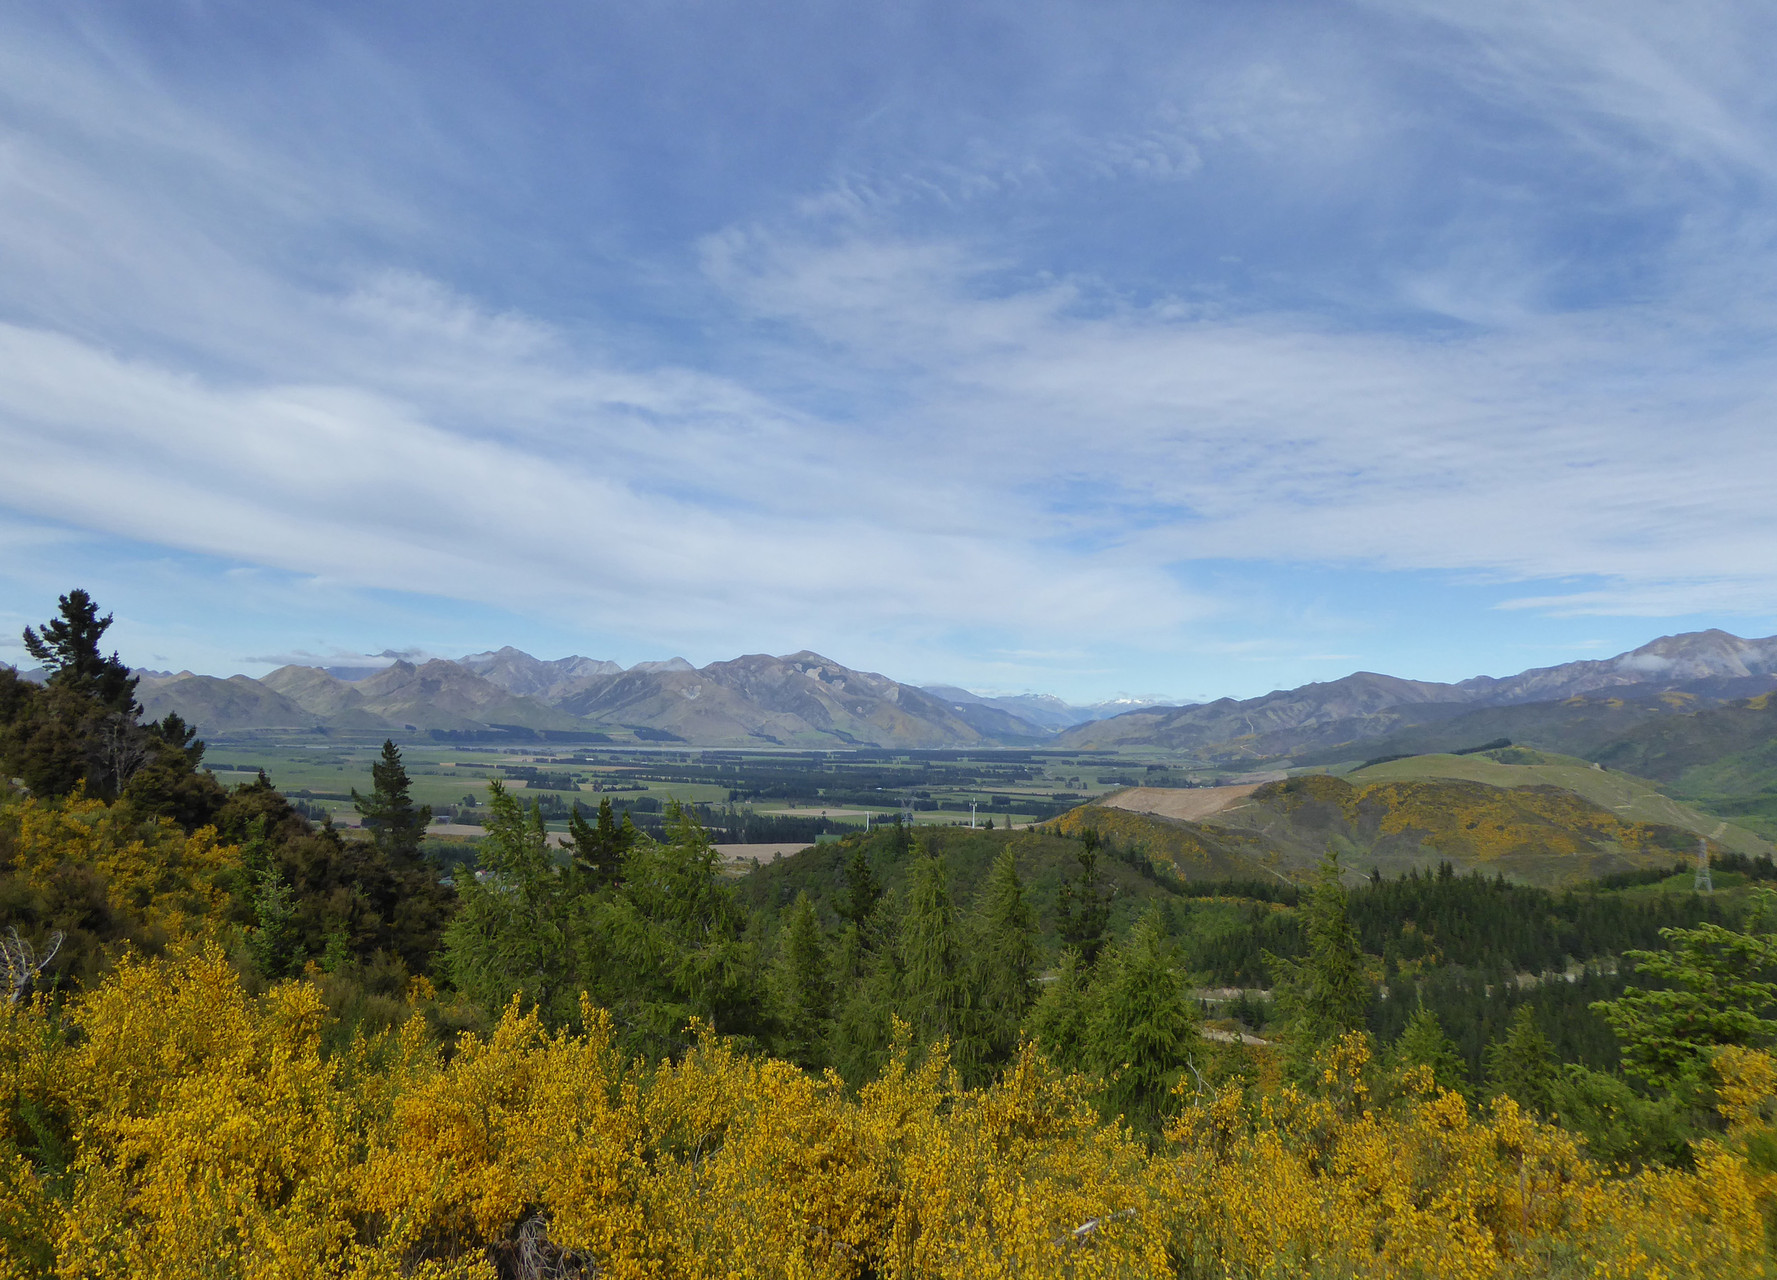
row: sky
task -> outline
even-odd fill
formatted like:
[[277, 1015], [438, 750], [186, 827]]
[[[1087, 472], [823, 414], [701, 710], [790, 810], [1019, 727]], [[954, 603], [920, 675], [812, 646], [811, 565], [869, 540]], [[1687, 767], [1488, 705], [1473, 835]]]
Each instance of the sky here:
[[1363, 669], [1445, 680], [1609, 655], [1676, 631], [1777, 632], [1777, 76], [1777, 9], [1767, 4], [1543, 3], [770, 3], [113, 3], [0, 7], [0, 660], [25, 661], [17, 636], [80, 585], [117, 618], [109, 639], [133, 666], [226, 674], [389, 651], [450, 656], [512, 644], [538, 655], [706, 661], [805, 649], [904, 680], [1070, 698], [1249, 696]]

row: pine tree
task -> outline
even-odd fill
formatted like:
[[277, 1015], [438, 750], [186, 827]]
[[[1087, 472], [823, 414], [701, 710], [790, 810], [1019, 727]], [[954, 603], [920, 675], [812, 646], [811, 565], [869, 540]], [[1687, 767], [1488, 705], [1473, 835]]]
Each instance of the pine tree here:
[[0, 775], [19, 778], [32, 795], [45, 798], [64, 796], [88, 778], [88, 741], [106, 713], [88, 698], [62, 690], [49, 689], [26, 681], [9, 667], [0, 667]]
[[137, 680], [114, 651], [107, 659], [99, 646], [103, 636], [113, 623], [113, 615], [98, 618], [97, 606], [86, 591], [78, 588], [59, 598], [59, 617], [43, 625], [41, 632], [25, 627], [22, 640], [29, 655], [43, 664], [49, 673], [47, 683], [88, 697], [108, 709], [134, 720], [140, 709], [133, 696]]
[[360, 795], [354, 788], [351, 794], [355, 807], [378, 849], [398, 865], [417, 861], [422, 838], [431, 818], [430, 806], [415, 806], [410, 799], [410, 781], [403, 766], [401, 755], [392, 740], [386, 739], [379, 760], [372, 765], [372, 791], [368, 797]]
[[196, 727], [187, 723], [177, 712], [169, 711], [163, 719], [145, 726], [149, 734], [162, 744], [183, 757], [191, 768], [195, 769], [201, 762], [208, 745], [203, 741], [198, 739]]
[[981, 892], [976, 921], [976, 948], [984, 1039], [989, 1056], [996, 1061], [1004, 1061], [1016, 1051], [1019, 1031], [1032, 1002], [1037, 950], [1035, 920], [1010, 846], [1000, 853]]
[[1494, 1094], [1509, 1096], [1526, 1109], [1545, 1115], [1550, 1114], [1558, 1069], [1549, 1041], [1536, 1022], [1534, 1007], [1527, 1003], [1519, 1006], [1505, 1038], [1488, 1047], [1486, 1058], [1489, 1087]]
[[805, 890], [796, 898], [780, 941], [778, 955], [773, 974], [772, 991], [775, 1011], [784, 1031], [790, 1058], [807, 1068], [818, 1070], [827, 1066], [827, 1042], [831, 1027], [834, 994], [827, 950], [812, 902]]
[[526, 1004], [539, 1007], [551, 1021], [563, 1021], [574, 1013], [577, 950], [570, 935], [572, 918], [564, 908], [562, 882], [547, 847], [546, 831], [535, 808], [528, 814], [497, 779], [490, 783], [489, 816], [477, 857], [488, 878], [457, 876], [460, 909], [444, 931], [441, 966], [459, 990], [485, 1009], [498, 1009], [516, 995]]
[[1421, 1005], [1409, 1021], [1394, 1045], [1391, 1056], [1391, 1064], [1397, 1072], [1416, 1067], [1428, 1068], [1435, 1086], [1449, 1091], [1467, 1094], [1469, 1086], [1467, 1069], [1455, 1045], [1444, 1032], [1438, 1019], [1432, 1011]]
[[1063, 951], [1056, 976], [1045, 984], [1028, 1017], [1027, 1028], [1051, 1061], [1069, 1070], [1085, 1070], [1092, 1066], [1090, 1040], [1092, 997], [1090, 972], [1082, 963], [1077, 952], [1070, 949]]
[[830, 1044], [830, 1059], [848, 1083], [856, 1087], [876, 1077], [885, 1062], [890, 1045], [890, 1014], [903, 1004], [905, 976], [898, 942], [902, 917], [899, 894], [886, 891], [863, 929], [848, 924], [837, 951], [834, 970], [843, 988]]
[[1307, 1070], [1318, 1050], [1345, 1033], [1363, 1028], [1369, 999], [1369, 987], [1336, 851], [1330, 851], [1317, 870], [1316, 880], [1300, 910], [1308, 955], [1299, 960], [1280, 957], [1266, 951], [1263, 958], [1273, 973], [1279, 1007], [1287, 1027], [1288, 1056], [1299, 1074]]
[[960, 1071], [973, 1072], [981, 1057], [975, 1035], [975, 994], [971, 989], [969, 968], [943, 865], [929, 853], [914, 863], [907, 905], [900, 932], [900, 949], [904, 974], [903, 1009], [919, 1040], [925, 1044], [948, 1038], [953, 1061]]
[[249, 901], [257, 923], [247, 939], [254, 967], [262, 977], [274, 981], [288, 976], [296, 967], [301, 951], [293, 892], [274, 867], [267, 865], [258, 872]]
[[[1629, 987], [1622, 997], [1590, 1006], [1613, 1028], [1623, 1045], [1625, 1070], [1663, 1088], [1699, 1076], [1710, 1051], [1723, 1044], [1762, 1048], [1777, 1042], [1777, 984], [1769, 980], [1777, 968], [1777, 933], [1762, 932], [1767, 907], [1762, 907], [1741, 931], [1706, 922], [1694, 928], [1662, 928], [1668, 947], [1660, 951], [1626, 951], [1636, 971], [1660, 984], [1652, 989]], [[1758, 893], [1769, 901], [1768, 889]]]
[[596, 1001], [610, 1008], [630, 1033], [632, 1046], [653, 1055], [676, 1052], [687, 1044], [686, 1024], [695, 1017], [730, 1035], [763, 1035], [769, 1031], [759, 959], [745, 931], [746, 918], [722, 872], [720, 855], [691, 811], [675, 804], [668, 809], [667, 839], [661, 842], [638, 836], [624, 862], [625, 876], [617, 892], [592, 896], [569, 894], [585, 919], [576, 930], [576, 948]]
[[1098, 832], [1088, 829], [1082, 833], [1082, 847], [1077, 857], [1080, 869], [1078, 876], [1061, 887], [1057, 905], [1058, 928], [1064, 944], [1077, 950], [1083, 963], [1089, 966], [1095, 963], [1104, 944], [1104, 935], [1109, 916], [1109, 896], [1097, 869]]
[[845, 875], [845, 889], [839, 903], [839, 915], [861, 929], [881, 897], [882, 890], [872, 871], [866, 849], [861, 843], [854, 851], [847, 865]]
[[1153, 1133], [1158, 1131], [1173, 1086], [1198, 1041], [1199, 1010], [1167, 952], [1156, 916], [1150, 911], [1106, 957], [1096, 982], [1089, 1035], [1090, 1057], [1106, 1078], [1106, 1109]]
[[569, 817], [570, 849], [575, 870], [585, 888], [591, 891], [621, 885], [623, 859], [634, 844], [637, 833], [626, 810], [622, 825], [616, 821], [610, 797], [601, 797], [595, 825], [587, 822], [576, 803]]
[[115, 652], [106, 658], [99, 643], [114, 619], [100, 616], [88, 593], [78, 589], [60, 598], [60, 615], [38, 630], [28, 627], [22, 632], [25, 649], [49, 672], [43, 686], [30, 685], [9, 669], [0, 680], [0, 776], [21, 778], [34, 795], [47, 798], [68, 793], [84, 782], [88, 796], [111, 802], [154, 754], [155, 740], [135, 722], [140, 710], [133, 696], [137, 682]]

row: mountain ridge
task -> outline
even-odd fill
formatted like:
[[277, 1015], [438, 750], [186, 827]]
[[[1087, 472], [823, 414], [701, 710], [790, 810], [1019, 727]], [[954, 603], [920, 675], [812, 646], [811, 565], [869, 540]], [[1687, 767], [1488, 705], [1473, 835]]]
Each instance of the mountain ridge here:
[[1777, 638], [1747, 639], [1711, 630], [1658, 638], [1624, 654], [1445, 684], [1365, 671], [1246, 699], [1223, 698], [1201, 704], [1075, 707], [1049, 695], [986, 696], [945, 684], [923, 688], [852, 668], [808, 649], [785, 655], [749, 654], [696, 667], [682, 658], [622, 665], [577, 655], [545, 661], [512, 647], [415, 663], [403, 657], [350, 681], [319, 667], [287, 665], [259, 679], [142, 672], [141, 697], [152, 714], [175, 710], [206, 732], [285, 728], [354, 732], [412, 731], [500, 736], [557, 735], [724, 746], [953, 748], [1048, 745], [1071, 750], [1159, 749], [1217, 761], [1362, 759], [1362, 744], [1399, 744], [1399, 749], [1453, 749], [1476, 735], [1513, 736], [1507, 727], [1583, 718], [1581, 709], [1560, 710], [1564, 700], [1588, 700], [1600, 730], [1761, 694], [1777, 686]]
[[1474, 677], [1459, 683], [1416, 681], [1366, 671], [1247, 699], [1225, 698], [1191, 707], [1145, 708], [1061, 731], [1054, 745], [1080, 749], [1158, 748], [1185, 751], [1217, 749], [1228, 758], [1274, 758], [1307, 750], [1325, 754], [1343, 744], [1373, 741], [1493, 709], [1553, 702], [1603, 691], [1652, 698], [1669, 691], [1705, 693], [1732, 685], [1732, 696], [1749, 696], [1777, 684], [1777, 637], [1749, 640], [1715, 629], [1660, 638], [1615, 657], [1535, 668], [1507, 677]]

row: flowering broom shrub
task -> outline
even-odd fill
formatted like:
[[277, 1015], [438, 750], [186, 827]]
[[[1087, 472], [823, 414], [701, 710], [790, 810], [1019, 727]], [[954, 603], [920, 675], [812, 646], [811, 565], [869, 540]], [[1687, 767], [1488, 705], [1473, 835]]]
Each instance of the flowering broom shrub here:
[[1716, 1062], [1724, 1134], [1698, 1145], [1694, 1167], [1625, 1175], [1590, 1160], [1575, 1138], [1504, 1101], [1477, 1110], [1415, 1068], [1398, 1080], [1381, 1073], [1361, 1035], [1335, 1044], [1309, 1087], [1211, 1089], [1193, 1080], [1160, 1143], [1098, 1118], [1095, 1081], [1057, 1071], [1029, 1046], [987, 1087], [961, 1088], [941, 1049], [919, 1055], [901, 1034], [883, 1071], [854, 1095], [838, 1079], [744, 1052], [702, 1025], [679, 1060], [650, 1064], [620, 1053], [610, 1014], [583, 1003], [577, 1029], [552, 1031], [514, 1002], [489, 1034], [439, 1044], [418, 1012], [400, 1029], [324, 1053], [326, 1010], [312, 981], [287, 981], [254, 998], [215, 949], [126, 963], [60, 1013], [40, 998], [0, 1015], [0, 1274], [96, 1277], [470, 1276], [572, 1274], [630, 1277], [1731, 1277], [1768, 1275], [1777, 1067], [1768, 1053], [1724, 1049]]

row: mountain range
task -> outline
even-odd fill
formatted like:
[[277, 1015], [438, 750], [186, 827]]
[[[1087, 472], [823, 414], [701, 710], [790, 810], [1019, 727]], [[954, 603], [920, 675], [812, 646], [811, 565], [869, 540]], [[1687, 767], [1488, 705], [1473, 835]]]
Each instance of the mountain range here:
[[1251, 698], [1182, 706], [1111, 702], [1081, 708], [1044, 694], [987, 697], [952, 686], [918, 687], [850, 668], [809, 650], [783, 656], [749, 655], [696, 668], [682, 657], [630, 666], [578, 656], [546, 661], [512, 648], [421, 662], [398, 658], [379, 668], [282, 667], [259, 679], [142, 671], [138, 695], [151, 718], [174, 710], [208, 734], [269, 730], [430, 734], [462, 740], [566, 739], [674, 743], [704, 746], [946, 748], [1043, 745], [1076, 750], [1156, 749], [1177, 752], [1213, 765], [1286, 758], [1303, 764], [1398, 751], [1448, 750], [1537, 729], [1552, 748], [1572, 751], [1619, 734], [1644, 720], [1705, 709], [1777, 688], [1777, 637], [1750, 640], [1713, 630], [1665, 637], [1623, 654], [1450, 684], [1365, 672]]
[[1349, 758], [1353, 743], [1397, 744], [1402, 751], [1450, 749], [1513, 734], [1513, 728], [1576, 716], [1578, 706], [1557, 712], [1548, 710], [1576, 699], [1596, 701], [1612, 710], [1633, 705], [1630, 717], [1684, 712], [1765, 693], [1777, 686], [1777, 637], [1750, 640], [1712, 630], [1660, 638], [1616, 657], [1527, 670], [1509, 678], [1477, 677], [1454, 684], [1416, 681], [1366, 671], [1244, 700], [1224, 699], [1187, 707], [1150, 707], [1072, 727], [1056, 736], [1056, 746], [1083, 749], [1163, 748], [1218, 761], [1298, 757], [1297, 764]]
[[423, 732], [466, 740], [547, 738], [685, 743], [703, 746], [886, 747], [930, 748], [1035, 744], [1047, 740], [1060, 728], [1127, 708], [1126, 702], [1081, 709], [1041, 695], [991, 699], [950, 688], [928, 690], [846, 667], [809, 650], [781, 657], [750, 655], [697, 668], [680, 657], [630, 666], [578, 656], [546, 661], [509, 647], [458, 658], [413, 662], [401, 657], [380, 668], [282, 667], [259, 679], [141, 671], [137, 695], [151, 719], [173, 710], [209, 734], [246, 731]]

